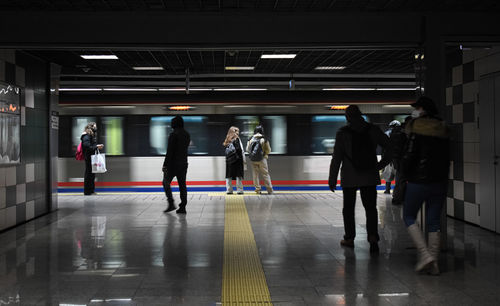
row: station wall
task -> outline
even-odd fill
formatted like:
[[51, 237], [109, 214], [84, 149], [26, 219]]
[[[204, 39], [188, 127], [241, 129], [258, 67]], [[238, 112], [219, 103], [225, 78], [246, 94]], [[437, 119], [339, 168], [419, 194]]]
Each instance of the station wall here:
[[447, 213], [451, 216], [475, 224], [480, 225], [480, 208], [481, 202], [479, 189], [480, 183], [480, 141], [479, 108], [479, 79], [484, 75], [500, 71], [500, 47], [466, 49], [462, 50], [457, 46], [447, 52], [446, 105], [446, 120], [452, 131], [452, 163], [447, 201]]
[[51, 205], [48, 195], [48, 169], [49, 163], [48, 152], [48, 104], [49, 97], [47, 93], [48, 83], [48, 64], [24, 53], [11, 50], [0, 50], [0, 81], [17, 86], [21, 88], [21, 162], [16, 165], [0, 165], [0, 231], [25, 222], [50, 211]]

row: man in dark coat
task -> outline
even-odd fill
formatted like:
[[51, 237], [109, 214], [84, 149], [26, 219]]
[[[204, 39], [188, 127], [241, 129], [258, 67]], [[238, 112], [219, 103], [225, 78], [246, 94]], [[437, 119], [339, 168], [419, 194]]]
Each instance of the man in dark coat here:
[[337, 177], [341, 164], [341, 184], [343, 191], [343, 213], [345, 233], [344, 238], [341, 242], [341, 246], [354, 247], [355, 231], [355, 210], [356, 190], [360, 190], [362, 202], [366, 212], [366, 224], [371, 253], [377, 253], [379, 237], [378, 232], [378, 214], [376, 204], [377, 195], [376, 186], [381, 184], [379, 173], [391, 160], [390, 154], [384, 154], [380, 162], [377, 161], [376, 149], [379, 145], [384, 149], [388, 148], [389, 138], [379, 128], [365, 121], [357, 105], [351, 105], [346, 110], [346, 117], [348, 124], [340, 129], [337, 133], [330, 169], [329, 186], [332, 191], [336, 190]]
[[187, 159], [188, 153], [188, 147], [190, 143], [190, 135], [184, 128], [184, 122], [181, 116], [176, 116], [171, 120], [171, 125], [174, 130], [169, 136], [167, 151], [164, 162], [163, 167], [164, 176], [163, 181], [163, 185], [168, 201], [168, 208], [163, 212], [169, 212], [176, 209], [174, 202], [170, 185], [174, 177], [176, 177], [179, 185], [181, 203], [179, 204], [179, 208], [176, 212], [180, 214], [185, 214], [186, 212], [185, 208], [187, 203], [187, 198], [186, 177], [188, 165]]

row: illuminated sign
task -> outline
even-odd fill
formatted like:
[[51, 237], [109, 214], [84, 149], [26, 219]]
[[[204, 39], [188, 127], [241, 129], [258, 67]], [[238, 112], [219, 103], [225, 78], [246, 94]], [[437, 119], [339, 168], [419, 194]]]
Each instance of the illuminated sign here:
[[333, 105], [328, 108], [331, 110], [346, 110], [348, 107], [348, 105]]
[[172, 106], [168, 107], [169, 110], [176, 111], [186, 111], [195, 109], [195, 107], [191, 106]]
[[0, 111], [1, 113], [18, 114], [20, 113], [20, 109], [18, 105], [16, 104], [8, 103], [1, 101], [0, 102]]

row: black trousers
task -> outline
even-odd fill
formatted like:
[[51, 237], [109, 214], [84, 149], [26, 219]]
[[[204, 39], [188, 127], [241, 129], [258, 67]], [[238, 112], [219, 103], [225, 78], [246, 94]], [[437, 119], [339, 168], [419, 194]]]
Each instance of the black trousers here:
[[355, 212], [356, 192], [359, 188], [360, 191], [362, 203], [365, 209], [366, 217], [366, 225], [369, 242], [375, 242], [379, 240], [378, 229], [378, 214], [376, 205], [377, 195], [376, 186], [364, 186], [362, 187], [343, 187], [343, 215], [345, 232], [344, 239], [354, 239], [356, 235]]
[[85, 195], [89, 195], [95, 192], [95, 175], [92, 171], [91, 161], [90, 157], [85, 159], [85, 163], [84, 184], [84, 193]]
[[178, 182], [180, 194], [181, 204], [180, 202], [179, 207], [185, 207], [187, 203], [187, 193], [186, 180], [187, 168], [184, 170], [178, 171], [174, 173], [168, 173], [168, 172], [164, 174], [163, 182], [163, 186], [168, 202], [173, 204], [174, 202], [172, 194], [171, 186], [170, 185], [174, 177], [176, 177]]

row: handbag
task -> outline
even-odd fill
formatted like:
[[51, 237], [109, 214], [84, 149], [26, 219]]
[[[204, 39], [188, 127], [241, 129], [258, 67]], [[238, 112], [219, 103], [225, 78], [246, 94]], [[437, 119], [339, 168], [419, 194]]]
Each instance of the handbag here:
[[98, 151], [100, 150], [96, 150], [96, 154], [92, 155], [91, 157], [92, 173], [103, 173], [107, 172], [106, 165], [105, 155], [104, 153], [102, 154]]
[[394, 169], [392, 163], [389, 163], [384, 169], [382, 173], [381, 178], [386, 181], [390, 181], [394, 173]]

